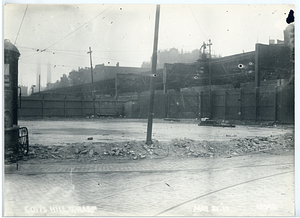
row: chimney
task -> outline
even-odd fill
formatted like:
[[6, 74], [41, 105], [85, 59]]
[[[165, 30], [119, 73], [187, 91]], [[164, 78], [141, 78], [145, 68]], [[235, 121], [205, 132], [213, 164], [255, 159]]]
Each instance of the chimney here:
[[40, 87], [40, 83], [41, 69], [41, 62], [39, 57], [37, 61], [37, 65], [36, 80], [36, 87]]
[[51, 83], [51, 64], [48, 60], [47, 69], [47, 84], [50, 83]]

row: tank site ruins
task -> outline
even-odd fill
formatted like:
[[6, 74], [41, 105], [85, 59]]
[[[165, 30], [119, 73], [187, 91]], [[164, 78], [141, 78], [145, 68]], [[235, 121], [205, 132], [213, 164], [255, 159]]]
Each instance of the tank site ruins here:
[[[4, 166], [5, 173], [4, 190], [4, 214], [9, 215], [101, 216], [154, 215], [216, 216], [229, 215], [294, 215], [294, 165], [295, 133], [294, 122], [295, 94], [294, 23], [290, 21], [282, 31], [283, 41], [269, 39], [269, 43], [256, 43], [253, 50], [223, 57], [216, 55], [213, 51], [214, 41], [209, 39], [191, 53], [183, 53], [174, 48], [167, 51], [158, 50], [160, 6], [156, 6], [153, 50], [151, 62], [143, 62], [142, 67], [121, 66], [119, 62], [114, 65], [97, 63], [93, 58], [96, 47], [86, 50], [90, 66], [80, 67], [64, 75], [55, 83], [48, 82], [46, 87], [42, 87], [41, 65], [37, 64], [36, 83], [29, 88], [20, 85], [20, 60], [23, 47], [8, 40], [4, 40], [4, 62], [5, 120]], [[217, 178], [224, 179], [224, 188], [220, 182], [204, 190], [200, 189], [201, 185], [214, 182]], [[233, 192], [237, 199], [250, 201], [249, 205], [233, 206], [239, 204], [229, 197]], [[233, 190], [222, 197], [211, 194], [232, 188]], [[30, 182], [38, 188], [34, 191], [22, 191]], [[217, 177], [199, 183], [206, 175], [212, 173]], [[19, 192], [24, 193], [30, 204], [24, 205], [25, 199], [19, 199]], [[236, 184], [225, 175], [234, 171], [233, 176]], [[51, 68], [47, 67], [47, 77], [51, 79]], [[125, 199], [133, 199], [132, 203], [122, 204]], [[49, 186], [44, 190], [41, 185], [49, 182]], [[268, 179], [274, 179], [274, 186], [270, 185]], [[270, 193], [262, 193], [266, 185]], [[88, 188], [81, 189], [81, 184], [88, 184]], [[258, 195], [252, 196], [250, 190], [255, 190]], [[164, 203], [158, 205], [159, 199], [165, 199]], [[189, 183], [193, 189], [182, 186]], [[22, 179], [28, 183], [20, 184]], [[138, 199], [135, 195], [145, 196]], [[275, 200], [270, 196], [278, 196]]]

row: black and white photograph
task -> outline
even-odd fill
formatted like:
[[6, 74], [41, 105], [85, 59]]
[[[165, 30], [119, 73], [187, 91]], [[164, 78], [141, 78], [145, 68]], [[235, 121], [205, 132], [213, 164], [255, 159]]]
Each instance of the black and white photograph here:
[[231, 216], [297, 216], [297, 210], [295, 160], [296, 93], [295, 4], [284, 3], [270, 4], [248, 3], [231, 4], [225, 1], [221, 5], [208, 2], [152, 3], [86, 3], [55, 1], [55, 3], [3, 3], [2, 41], [3, 45], [2, 74], [2, 216], [22, 217], [111, 216], [115, 217], [136, 216], [201, 216], [206, 217]]

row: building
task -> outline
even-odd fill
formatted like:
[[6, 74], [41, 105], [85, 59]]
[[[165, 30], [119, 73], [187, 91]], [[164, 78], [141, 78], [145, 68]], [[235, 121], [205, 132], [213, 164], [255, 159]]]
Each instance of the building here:
[[19, 86], [21, 90], [21, 96], [28, 96], [28, 87], [26, 86], [21, 86], [23, 85]]

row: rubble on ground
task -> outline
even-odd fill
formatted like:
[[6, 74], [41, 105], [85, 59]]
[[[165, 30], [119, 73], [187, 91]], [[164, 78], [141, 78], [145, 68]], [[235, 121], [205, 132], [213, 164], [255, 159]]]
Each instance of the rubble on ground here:
[[206, 126], [223, 127], [236, 127], [236, 125], [229, 121], [225, 120], [210, 120], [207, 118], [201, 118], [201, 120], [198, 125], [199, 126]]
[[62, 146], [45, 146], [37, 144], [31, 146], [30, 144], [29, 155], [23, 159], [33, 159], [31, 158], [58, 160], [68, 159], [82, 161], [94, 161], [110, 159], [137, 160], [148, 158], [163, 158], [168, 156], [177, 157], [229, 157], [237, 155], [244, 155], [255, 152], [267, 152], [271, 153], [283, 151], [294, 151], [294, 134], [286, 134], [278, 136], [258, 137], [239, 138], [221, 142], [211, 141], [197, 141], [186, 138], [182, 139], [175, 139], [168, 142], [160, 142], [156, 140], [153, 140], [153, 144], [149, 145], [141, 141], [131, 141], [116, 143], [103, 143], [90, 141], [83, 143], [75, 143]]

